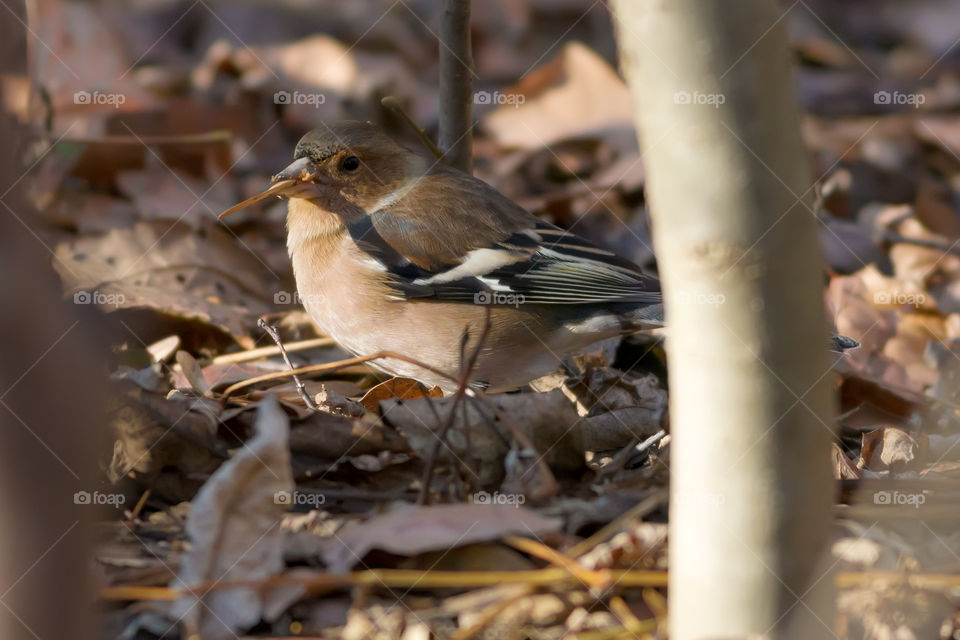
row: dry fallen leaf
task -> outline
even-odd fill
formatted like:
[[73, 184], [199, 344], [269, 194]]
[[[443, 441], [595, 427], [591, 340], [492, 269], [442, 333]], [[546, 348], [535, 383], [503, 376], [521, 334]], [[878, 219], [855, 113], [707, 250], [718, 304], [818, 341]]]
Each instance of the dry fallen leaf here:
[[344, 572], [361, 560], [371, 549], [379, 549], [400, 555], [409, 556], [474, 543], [498, 539], [507, 535], [541, 535], [559, 530], [562, 519], [543, 516], [520, 505], [476, 504], [454, 504], [419, 507], [405, 505], [362, 522], [354, 522], [345, 526], [323, 552], [324, 560], [331, 572]]
[[862, 473], [850, 459], [846, 456], [842, 450], [836, 443], [832, 443], [831, 448], [831, 459], [834, 478], [839, 480], [854, 479], [862, 478]]
[[[505, 477], [507, 457], [511, 450], [510, 433], [487, 406], [467, 401], [458, 409], [444, 438], [445, 445], [437, 449], [438, 434], [446, 425], [454, 406], [454, 397], [437, 399], [427, 398], [406, 401], [386, 400], [382, 403], [383, 420], [400, 432], [421, 459], [430, 459], [437, 450], [439, 461], [461, 465], [470, 470], [472, 481], [483, 487], [498, 487]], [[558, 390], [545, 394], [499, 394], [491, 398], [502, 416], [506, 416], [533, 445], [533, 450], [545, 454], [533, 456], [539, 462], [544, 462], [553, 470], [580, 472], [584, 469], [583, 430], [587, 427], [577, 414], [573, 404]]]
[[209, 397], [211, 396], [210, 388], [206, 380], [202, 369], [197, 361], [186, 351], [181, 350], [176, 353], [176, 358], [177, 364], [191, 387], [194, 391], [201, 395]]
[[395, 377], [378, 384], [367, 391], [359, 401], [370, 413], [378, 413], [381, 402], [388, 399], [410, 400], [425, 397], [438, 398], [444, 396], [438, 386], [430, 390], [424, 385], [412, 379]]
[[196, 491], [197, 478], [212, 472], [227, 455], [226, 447], [216, 438], [217, 420], [208, 400], [188, 397], [178, 393], [168, 394], [168, 385], [164, 379], [148, 374], [153, 370], [129, 371], [119, 373], [115, 384], [116, 394], [109, 406], [109, 425], [114, 441], [109, 473], [114, 481], [130, 476], [145, 486], [152, 487], [153, 492], [174, 501], [186, 499]]
[[890, 470], [896, 472], [914, 468], [923, 463], [922, 448], [914, 437], [902, 430], [892, 427], [885, 427], [862, 434], [861, 455], [858, 466], [873, 471]]
[[[657, 433], [665, 406], [662, 389], [655, 393], [639, 406], [620, 408], [584, 418], [578, 414], [575, 405], [559, 390], [543, 393], [519, 394], [497, 394], [491, 397], [491, 404], [497, 408], [496, 414], [488, 405], [468, 402], [457, 412], [445, 437], [445, 445], [439, 449], [439, 460], [464, 465], [472, 471], [474, 480], [482, 486], [498, 486], [503, 479], [510, 449], [507, 442], [514, 428], [532, 444], [532, 449], [544, 455], [533, 457], [558, 473], [576, 474], [583, 471], [585, 452], [617, 449]], [[429, 459], [437, 444], [437, 434], [448, 422], [454, 397], [405, 401], [385, 400], [382, 405], [384, 421], [397, 429], [422, 459]], [[655, 390], [643, 379], [632, 390]], [[618, 394], [635, 384], [629, 380]], [[511, 429], [505, 429], [504, 420], [509, 420]]]
[[174, 334], [153, 343], [147, 346], [147, 350], [150, 355], [153, 362], [165, 362], [178, 351], [181, 345], [181, 340], [180, 336]]
[[[529, 149], [539, 149], [569, 138], [594, 137], [602, 138], [626, 155], [637, 148], [631, 97], [625, 83], [603, 59], [581, 43], [573, 42], [565, 45], [560, 54], [553, 62], [537, 71], [502, 98], [506, 102], [483, 118], [483, 125], [502, 146]], [[639, 153], [635, 151], [629, 155], [636, 157]], [[496, 104], [491, 96], [489, 104]]]
[[837, 559], [862, 570], [873, 568], [880, 558], [882, 551], [882, 546], [875, 541], [862, 537], [855, 538], [849, 537], [840, 539], [833, 543], [832, 554]]
[[183, 222], [153, 221], [139, 223], [132, 228], [115, 229], [100, 237], [83, 237], [57, 245], [54, 265], [64, 282], [64, 287], [78, 304], [96, 304], [109, 313], [118, 309], [149, 308], [174, 316], [206, 322], [224, 331], [248, 346], [253, 346], [247, 338], [258, 316], [268, 311], [276, 289], [275, 278], [267, 267], [222, 228], [212, 225], [197, 230]]
[[[119, 108], [133, 110], [151, 102], [147, 92], [128, 75], [131, 63], [124, 38], [107, 14], [110, 10], [105, 7], [80, 3], [59, 4], [51, 3], [30, 4], [29, 20], [36, 42], [31, 48], [31, 78], [42, 78], [45, 89], [53, 99], [58, 115], [64, 111], [73, 111], [69, 115], [70, 127], [77, 122], [76, 113], [81, 110], [111, 109], [119, 102]], [[97, 104], [89, 96], [94, 88], [108, 96], [122, 96], [110, 104]], [[87, 100], [79, 100], [74, 97], [76, 91], [87, 91]]]
[[[193, 592], [191, 586], [211, 581], [260, 580], [281, 572], [284, 567], [282, 517], [290, 504], [294, 488], [291, 472], [288, 444], [288, 420], [275, 399], [268, 395], [259, 405], [256, 422], [256, 434], [211, 476], [192, 502], [186, 525], [186, 532], [191, 543], [190, 549], [184, 556], [172, 587], [188, 589], [190, 594], [177, 601], [174, 610], [191, 632], [209, 640], [235, 637], [236, 632], [248, 629], [266, 616], [265, 609], [268, 602], [275, 613], [284, 609], [276, 603], [277, 595], [252, 586]], [[285, 599], [287, 605], [301, 596], [300, 587], [290, 587]]]
[[183, 220], [196, 226], [200, 224], [213, 213], [218, 213], [233, 204], [234, 195], [223, 181], [211, 185], [206, 181], [201, 181], [182, 172], [158, 164], [144, 169], [120, 171], [116, 177], [118, 189], [134, 203], [142, 219], [164, 218], [176, 220]]
[[367, 414], [358, 418], [345, 417], [320, 411], [312, 413], [302, 420], [294, 423], [290, 436], [290, 448], [295, 455], [305, 455], [320, 459], [337, 460], [344, 456], [377, 455], [384, 451], [399, 453], [406, 452], [409, 448], [403, 438], [392, 429], [386, 426], [373, 414]]

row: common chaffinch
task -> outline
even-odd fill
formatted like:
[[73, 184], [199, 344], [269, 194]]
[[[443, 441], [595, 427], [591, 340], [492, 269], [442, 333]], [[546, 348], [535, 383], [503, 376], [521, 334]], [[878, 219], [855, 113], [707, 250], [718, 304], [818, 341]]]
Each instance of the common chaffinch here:
[[[663, 325], [662, 296], [658, 280], [630, 261], [535, 217], [485, 182], [438, 162], [433, 164], [405, 149], [372, 124], [348, 121], [312, 130], [297, 143], [292, 163], [272, 178], [272, 187], [220, 214], [220, 219], [269, 196], [288, 197], [287, 242], [300, 299], [315, 322], [344, 348], [360, 356], [388, 350], [420, 361], [459, 379], [465, 357], [474, 352], [489, 316], [490, 324], [471, 372], [470, 384], [494, 390], [511, 390], [559, 367], [563, 357], [605, 338]], [[450, 380], [406, 361], [386, 359], [370, 363], [388, 374], [413, 378], [448, 391], [456, 387]]]

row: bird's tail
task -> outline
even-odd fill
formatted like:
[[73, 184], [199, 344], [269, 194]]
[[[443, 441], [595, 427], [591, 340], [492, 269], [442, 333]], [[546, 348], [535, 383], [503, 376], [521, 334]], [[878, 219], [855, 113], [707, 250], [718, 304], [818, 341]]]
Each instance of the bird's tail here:
[[[621, 319], [628, 333], [656, 328], [665, 326], [663, 304], [654, 304], [635, 307], [621, 315]], [[833, 352], [843, 353], [861, 346], [860, 342], [853, 338], [837, 334], [830, 337], [829, 348]]]
[[859, 348], [862, 344], [860, 342], [853, 338], [841, 335], [833, 335], [830, 340], [830, 350], [835, 352], [842, 353], [848, 350]]
[[630, 309], [621, 315], [621, 319], [622, 325], [626, 327], [627, 332], [632, 332], [651, 329], [665, 326], [664, 312], [662, 303], [653, 303], [655, 304], [641, 305]]

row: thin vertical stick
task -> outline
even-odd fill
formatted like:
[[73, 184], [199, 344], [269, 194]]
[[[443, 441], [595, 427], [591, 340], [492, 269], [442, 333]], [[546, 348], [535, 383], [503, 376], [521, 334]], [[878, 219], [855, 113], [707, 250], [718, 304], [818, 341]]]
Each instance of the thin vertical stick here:
[[472, 62], [470, 28], [470, 0], [444, 0], [444, 9], [440, 28], [439, 63], [439, 145], [449, 163], [454, 167], [468, 173], [472, 173]]

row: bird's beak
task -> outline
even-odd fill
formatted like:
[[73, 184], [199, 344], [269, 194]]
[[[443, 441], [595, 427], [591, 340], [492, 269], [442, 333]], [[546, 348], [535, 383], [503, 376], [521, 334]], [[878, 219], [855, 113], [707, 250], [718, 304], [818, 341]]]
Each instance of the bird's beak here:
[[271, 178], [272, 185], [267, 189], [231, 207], [218, 215], [218, 221], [271, 196], [286, 197], [306, 195], [308, 191], [317, 195], [322, 188], [322, 181], [318, 179], [316, 167], [308, 158], [299, 158]]

